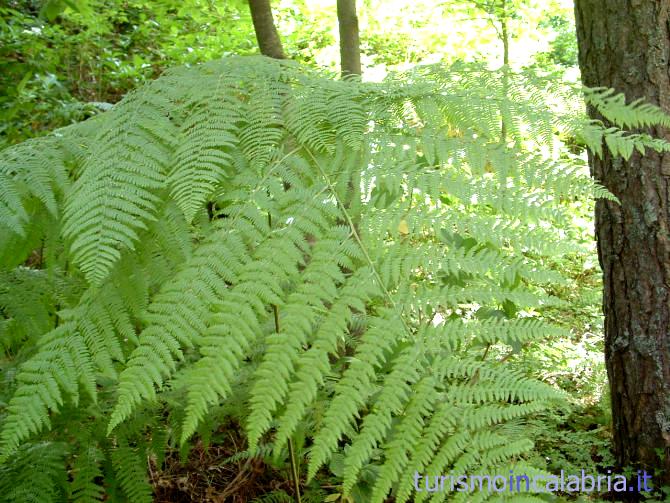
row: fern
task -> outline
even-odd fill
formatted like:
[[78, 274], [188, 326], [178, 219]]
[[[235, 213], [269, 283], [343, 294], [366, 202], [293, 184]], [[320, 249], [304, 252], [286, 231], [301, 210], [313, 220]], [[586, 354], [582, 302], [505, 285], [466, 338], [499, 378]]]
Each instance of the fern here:
[[79, 398], [79, 380], [83, 381], [91, 396], [95, 396], [93, 375], [90, 357], [82, 337], [72, 331], [72, 324], [65, 324], [51, 331], [42, 338], [40, 349], [36, 356], [24, 363], [17, 377], [18, 388], [7, 407], [7, 417], [4, 422], [0, 442], [4, 458], [15, 451], [24, 439], [49, 427], [49, 410], [56, 411], [63, 405], [66, 395], [76, 404]]
[[[370, 502], [426, 500], [428, 493], [414, 493], [411, 474], [473, 468], [503, 471], [526, 456], [533, 440], [505, 427], [565, 400], [554, 388], [520, 371], [506, 355], [519, 353], [524, 345], [562, 332], [535, 317], [520, 317], [521, 310], [559, 303], [545, 292], [564, 278], [546, 268], [546, 259], [569, 251], [576, 245], [555, 230], [570, 228], [569, 200], [593, 197], [615, 198], [586, 175], [584, 160], [561, 151], [554, 134], [581, 138], [595, 153], [628, 156], [646, 149], [666, 150], [667, 144], [644, 133], [627, 133], [623, 128], [665, 123], [657, 110], [594, 91], [587, 97], [612, 124], [606, 126], [572, 113], [562, 115], [545, 103], [550, 83], [533, 75], [512, 75], [504, 90], [497, 74], [472, 65], [426, 67], [379, 84], [335, 80], [290, 63], [257, 58], [230, 58], [195, 67], [176, 69], [130, 95], [106, 114], [0, 153], [0, 323], [7, 368], [0, 421], [0, 485], [13, 488], [13, 500], [59, 501], [152, 500], [146, 475], [147, 455], [161, 459], [167, 442], [188, 447], [192, 435], [210, 436], [225, 410], [243, 424], [249, 448], [240, 455], [285, 457], [289, 445], [304, 441], [308, 480], [337, 464], [343, 497], [364, 493]], [[23, 471], [40, 446], [73, 444], [50, 451], [41, 481], [28, 488]], [[506, 122], [507, 142], [500, 137], [500, 120]]]
[[103, 474], [100, 464], [103, 459], [103, 454], [96, 446], [87, 446], [83, 452], [78, 455], [74, 462], [72, 473], [73, 479], [70, 488], [70, 497], [73, 502], [78, 503], [84, 503], [100, 501], [102, 499], [104, 492], [103, 488], [94, 481], [98, 478], [102, 478]]
[[[237, 139], [241, 117], [235, 103], [225, 92], [224, 76], [219, 75], [191, 87], [189, 101], [184, 106], [189, 112], [188, 118], [181, 124], [179, 146], [175, 151], [172, 169], [167, 179], [170, 195], [183, 212], [187, 221], [191, 222], [196, 214], [205, 204], [219, 185], [232, 174], [233, 166], [231, 151], [238, 147]], [[209, 106], [210, 101], [215, 101], [220, 104], [215, 109]]]
[[146, 460], [141, 457], [134, 449], [126, 446], [121, 446], [113, 451], [111, 457], [116, 473], [116, 477], [128, 500], [139, 503], [152, 502], [151, 489], [146, 476]]
[[0, 491], [5, 502], [36, 502], [59, 502], [64, 500], [63, 488], [66, 476], [63, 467], [63, 461], [67, 452], [64, 444], [58, 444], [45, 442], [37, 444], [25, 444], [17, 451], [11, 463], [0, 466]]
[[[157, 207], [160, 199], [157, 192], [165, 186], [166, 171], [171, 154], [171, 142], [176, 133], [167, 114], [169, 102], [160, 89], [152, 94], [148, 89], [133, 93], [106, 117], [104, 128], [95, 138], [95, 145], [100, 146], [87, 159], [64, 207], [63, 236], [71, 242], [70, 249], [73, 259], [91, 283], [99, 285], [119, 258], [123, 249], [132, 250], [139, 239], [138, 230], [146, 228], [147, 222], [155, 219]], [[130, 182], [133, 188], [129, 194]]]
[[624, 128], [637, 128], [653, 126], [657, 125], [665, 127], [670, 127], [670, 117], [658, 107], [648, 103], [645, 103], [643, 99], [638, 99], [627, 104], [624, 94], [615, 94], [615, 90], [610, 88], [585, 88], [584, 93], [585, 99], [587, 103], [593, 106], [608, 120], [614, 124]]

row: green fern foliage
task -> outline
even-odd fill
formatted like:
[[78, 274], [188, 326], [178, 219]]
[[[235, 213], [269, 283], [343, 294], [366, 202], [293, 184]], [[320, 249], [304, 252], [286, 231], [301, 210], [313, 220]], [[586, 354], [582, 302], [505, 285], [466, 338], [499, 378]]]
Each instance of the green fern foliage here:
[[[152, 501], [146, 472], [149, 455], [162, 460], [165, 446], [188, 445], [195, 434], [207, 439], [225, 410], [243, 424], [250, 454], [263, 449], [279, 459], [300, 439], [307, 480], [329, 471], [337, 472], [342, 495], [364, 494], [369, 502], [426, 500], [427, 493], [415, 493], [411, 475], [472, 469], [505, 470], [522, 460], [534, 443], [509, 426], [564, 400], [561, 394], [540, 379], [523, 373], [512, 358], [527, 344], [560, 331], [534, 316], [539, 308], [559, 302], [546, 292], [564, 278], [546, 268], [546, 260], [575, 246], [560, 230], [570, 227], [569, 202], [594, 196], [614, 198], [589, 178], [583, 158], [563, 151], [557, 137], [579, 137], [595, 152], [627, 156], [644, 148], [666, 149], [665, 142], [614, 128], [666, 123], [657, 110], [595, 90], [586, 96], [614, 125], [606, 127], [573, 114], [562, 115], [547, 104], [548, 82], [531, 75], [512, 75], [504, 88], [498, 74], [475, 66], [425, 67], [379, 84], [335, 80], [289, 62], [236, 57], [171, 72], [131, 94], [104, 115], [0, 152], [0, 324], [6, 368], [0, 413], [0, 490], [11, 501]], [[27, 466], [40, 466], [38, 480], [26, 478]], [[285, 493], [275, 492], [263, 500], [284, 501]]]
[[95, 446], [86, 446], [83, 452], [78, 455], [75, 459], [72, 471], [72, 482], [70, 486], [70, 497], [73, 502], [80, 503], [86, 503], [100, 501], [104, 495], [104, 490], [95, 480], [103, 477], [103, 473], [101, 469], [101, 464], [104, 459], [103, 453]]
[[146, 474], [146, 460], [133, 448], [126, 446], [120, 446], [112, 452], [111, 457], [114, 466], [116, 478], [124, 493], [129, 501], [141, 503], [151, 503], [153, 500], [151, 487], [148, 482]]
[[63, 501], [64, 495], [63, 490], [66, 478], [66, 473], [63, 469], [64, 459], [67, 451], [64, 444], [44, 442], [35, 444], [26, 443], [17, 451], [12, 463], [0, 465], [0, 489], [2, 496], [2, 501], [9, 503], [37, 502], [54, 503]]
[[[143, 89], [128, 96], [121, 105], [111, 112], [93, 141], [93, 150], [87, 157], [63, 209], [63, 237], [68, 240], [73, 260], [92, 284], [99, 285], [120, 257], [123, 250], [132, 250], [139, 239], [138, 231], [147, 227], [147, 223], [155, 219], [158, 205], [161, 200], [159, 193], [166, 186], [166, 174], [172, 155], [173, 140], [176, 131], [168, 116], [169, 101], [159, 85], [155, 92]], [[132, 195], [127, 192], [132, 183]]]
[[[172, 197], [183, 212], [188, 222], [192, 221], [195, 215], [204, 205], [214, 191], [227, 177], [232, 170], [231, 150], [235, 148], [241, 119], [240, 112], [235, 103], [226, 93], [228, 89], [221, 81], [222, 77], [218, 75], [218, 79], [207, 79], [212, 82], [202, 82], [192, 87], [191, 95], [186, 106], [189, 113], [188, 117], [181, 126], [179, 133], [181, 138], [174, 154], [174, 159], [167, 181]], [[210, 105], [214, 100], [220, 105], [212, 109]]]
[[647, 103], [641, 98], [627, 104], [624, 94], [615, 94], [615, 90], [610, 88], [588, 88], [583, 91], [587, 103], [595, 107], [606, 119], [620, 127], [627, 128], [639, 128], [659, 125], [665, 127], [670, 127], [670, 117], [657, 106]]

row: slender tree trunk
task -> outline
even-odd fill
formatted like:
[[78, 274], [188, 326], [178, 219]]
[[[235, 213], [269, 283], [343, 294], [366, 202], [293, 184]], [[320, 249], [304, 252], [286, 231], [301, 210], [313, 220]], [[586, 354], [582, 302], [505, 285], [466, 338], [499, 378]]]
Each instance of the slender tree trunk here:
[[356, 0], [337, 0], [337, 12], [339, 27], [340, 43], [341, 65], [341, 72], [343, 76], [352, 75], [361, 75], [360, 48], [358, 20], [356, 12]]
[[[636, 153], [628, 162], [605, 155], [604, 160], [590, 155], [592, 175], [620, 199], [621, 205], [608, 201], [598, 201], [596, 207], [596, 231], [599, 258], [604, 278], [605, 354], [611, 392], [615, 454], [619, 465], [643, 468], [652, 473], [654, 469], [662, 469], [665, 483], [670, 483], [670, 171], [670, 154], [647, 153], [644, 157]], [[670, 112], [670, 2], [663, 0], [575, 0], [575, 9], [581, 71], [584, 84], [590, 87], [605, 86], [624, 93], [629, 101], [642, 97]], [[668, 131], [657, 128], [648, 132], [670, 140]], [[661, 486], [661, 480], [654, 478], [655, 486]]]
[[271, 9], [270, 0], [249, 0], [249, 5], [256, 36], [261, 53], [266, 56], [277, 59], [285, 59], [285, 56], [280, 38], [275, 26]]
[[[341, 65], [341, 71], [342, 77], [353, 75], [361, 76], [362, 72], [360, 57], [360, 45], [358, 20], [356, 10], [356, 0], [337, 0], [337, 13], [339, 29]], [[359, 223], [360, 216], [358, 212], [360, 201], [360, 176], [356, 175], [349, 180], [347, 184], [348, 200], [344, 201], [344, 209], [349, 212], [353, 208], [351, 224], [356, 235], [359, 235]], [[343, 221], [342, 224], [348, 224]]]

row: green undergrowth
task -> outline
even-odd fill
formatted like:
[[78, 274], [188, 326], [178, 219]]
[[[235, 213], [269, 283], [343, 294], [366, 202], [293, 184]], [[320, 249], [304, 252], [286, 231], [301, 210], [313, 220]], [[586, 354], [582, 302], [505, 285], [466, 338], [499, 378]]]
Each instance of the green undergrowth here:
[[[627, 105], [607, 90], [564, 89], [532, 73], [491, 72], [477, 65], [430, 66], [374, 84], [336, 78], [289, 62], [252, 57], [233, 57], [193, 67], [179, 67], [129, 94], [108, 112], [0, 152], [0, 333], [4, 351], [0, 397], [0, 492], [7, 502], [151, 501], [180, 461], [196, 466], [194, 456], [212, 460], [212, 485], [196, 485], [213, 499], [241, 480], [225, 474], [234, 465], [250, 481], [245, 494], [272, 502], [303, 491], [305, 499], [362, 503], [519, 499], [519, 495], [426, 493], [413, 487], [414, 473], [546, 473], [585, 462], [606, 463], [597, 409], [602, 372], [583, 365], [597, 348], [591, 279], [577, 258], [584, 239], [575, 218], [595, 196], [617, 205], [617, 199], [587, 176], [585, 159], [565, 148], [566, 142], [626, 157], [649, 148], [667, 150], [667, 143], [620, 128], [667, 121], [657, 109], [636, 103]], [[617, 128], [587, 119], [578, 107], [584, 94]], [[547, 495], [528, 495], [525, 501], [547, 501]], [[263, 481], [266, 473], [276, 474], [278, 485]], [[592, 406], [593, 420], [576, 419]], [[228, 438], [235, 448], [217, 451]]]

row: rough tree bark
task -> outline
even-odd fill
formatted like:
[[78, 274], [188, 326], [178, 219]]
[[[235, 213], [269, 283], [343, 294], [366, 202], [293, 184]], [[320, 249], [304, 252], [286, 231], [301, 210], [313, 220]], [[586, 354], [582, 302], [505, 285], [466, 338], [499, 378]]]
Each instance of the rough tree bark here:
[[277, 59], [285, 59], [285, 56], [280, 38], [275, 26], [270, 3], [270, 0], [249, 0], [249, 5], [256, 36], [260, 50], [263, 55]]
[[[614, 433], [614, 450], [619, 465], [662, 470], [665, 483], [670, 482], [670, 155], [647, 152], [646, 156], [634, 155], [628, 162], [606, 155], [603, 160], [590, 155], [592, 175], [620, 199], [621, 205], [608, 201], [598, 201], [596, 207], [596, 235], [604, 282], [605, 356], [610, 383]], [[670, 112], [670, 2], [666, 0], [575, 0], [575, 9], [581, 71], [584, 84], [589, 87], [604, 86], [625, 93], [628, 101], [642, 97]], [[670, 133], [660, 127], [646, 132], [670, 140]], [[654, 479], [657, 488], [661, 481]]]
[[361, 75], [360, 46], [358, 20], [356, 10], [356, 0], [337, 0], [337, 14], [339, 27], [340, 43], [341, 67], [341, 72], [343, 76], [352, 75]]

